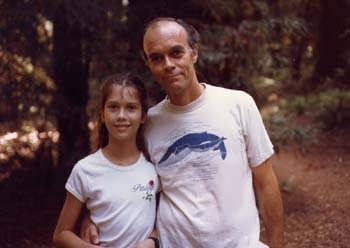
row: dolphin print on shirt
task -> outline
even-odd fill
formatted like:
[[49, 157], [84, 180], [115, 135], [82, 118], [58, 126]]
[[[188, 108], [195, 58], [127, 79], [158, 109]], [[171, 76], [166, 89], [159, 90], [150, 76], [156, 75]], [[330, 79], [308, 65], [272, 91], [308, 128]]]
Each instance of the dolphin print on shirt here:
[[223, 160], [226, 158], [226, 148], [224, 142], [226, 138], [222, 137], [221, 138], [216, 135], [205, 132], [199, 133], [191, 133], [184, 136], [175, 141], [167, 150], [163, 156], [158, 163], [159, 167], [165, 167], [169, 165], [173, 164], [181, 160], [185, 157], [192, 152], [205, 152], [211, 150], [215, 151], [218, 150]]

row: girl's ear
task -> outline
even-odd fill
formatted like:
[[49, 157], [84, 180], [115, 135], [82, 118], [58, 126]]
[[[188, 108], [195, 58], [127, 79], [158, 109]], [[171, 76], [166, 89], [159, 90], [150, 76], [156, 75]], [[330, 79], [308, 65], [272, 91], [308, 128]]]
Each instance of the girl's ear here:
[[141, 117], [141, 122], [139, 123], [144, 124], [146, 122], [147, 118], [147, 114], [143, 114], [142, 119]]
[[105, 121], [104, 116], [102, 110], [100, 114], [101, 122], [102, 123], [106, 122]]

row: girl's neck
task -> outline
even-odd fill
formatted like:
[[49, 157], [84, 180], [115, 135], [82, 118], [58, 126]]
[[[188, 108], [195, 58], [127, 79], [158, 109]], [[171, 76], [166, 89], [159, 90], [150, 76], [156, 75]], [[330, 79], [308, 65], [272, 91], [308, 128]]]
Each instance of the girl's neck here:
[[137, 147], [136, 143], [126, 143], [128, 144], [115, 143], [111, 141], [106, 145], [108, 146], [103, 147], [102, 150], [103, 154], [112, 162], [118, 165], [122, 166], [126, 166], [134, 164], [139, 159], [140, 153], [139, 149]]

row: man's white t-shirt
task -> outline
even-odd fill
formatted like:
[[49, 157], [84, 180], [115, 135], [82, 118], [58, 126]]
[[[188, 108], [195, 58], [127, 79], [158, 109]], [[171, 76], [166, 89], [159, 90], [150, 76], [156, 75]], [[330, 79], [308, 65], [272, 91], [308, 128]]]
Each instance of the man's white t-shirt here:
[[216, 247], [254, 248], [266, 246], [259, 241], [260, 226], [253, 188], [251, 167], [259, 165], [273, 154], [273, 148], [262, 121], [260, 114], [252, 97], [242, 91], [230, 90], [205, 84], [205, 89], [202, 95], [193, 102], [185, 106], [173, 106], [167, 98], [150, 109], [146, 135], [149, 152], [161, 180], [162, 190], [157, 217], [157, 226], [161, 247], [211, 248]]
[[125, 248], [148, 238], [154, 227], [155, 219], [155, 196], [158, 185], [157, 175], [152, 164], [146, 160], [142, 154], [136, 163], [126, 166], [119, 166], [111, 162], [105, 157], [100, 149], [95, 153], [88, 156], [78, 162], [74, 167], [66, 184], [66, 189], [83, 203], [85, 203], [91, 215], [91, 219], [98, 227], [100, 232], [99, 237], [101, 246]]

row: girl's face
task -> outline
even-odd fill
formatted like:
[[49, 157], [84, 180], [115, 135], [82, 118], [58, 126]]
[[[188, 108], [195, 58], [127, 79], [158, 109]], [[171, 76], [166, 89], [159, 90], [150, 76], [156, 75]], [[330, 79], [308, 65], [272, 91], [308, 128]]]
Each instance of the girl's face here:
[[111, 88], [111, 91], [105, 102], [101, 116], [102, 120], [106, 127], [108, 131], [109, 135], [109, 141], [113, 140], [117, 142], [136, 142], [136, 136], [140, 125], [145, 122], [145, 117], [142, 116], [142, 108], [138, 94], [137, 90], [134, 87], [117, 85], [113, 85]]

